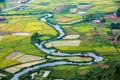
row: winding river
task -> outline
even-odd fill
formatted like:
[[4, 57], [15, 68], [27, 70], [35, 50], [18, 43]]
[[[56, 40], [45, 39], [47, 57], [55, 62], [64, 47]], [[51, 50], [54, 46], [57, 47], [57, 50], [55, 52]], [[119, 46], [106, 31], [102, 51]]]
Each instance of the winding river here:
[[38, 48], [39, 49], [45, 53], [49, 55], [56, 56], [77, 56], [90, 57], [94, 60], [87, 62], [83, 63], [85, 62], [69, 62], [61, 60], [62, 61], [49, 62], [45, 63], [32, 67], [27, 68], [15, 74], [14, 75], [11, 79], [12, 80], [19, 80], [19, 77], [25, 73], [26, 73], [32, 70], [37, 69], [41, 67], [47, 67], [59, 65], [69, 64], [74, 65], [89, 65], [95, 62], [99, 62], [103, 60], [103, 57], [99, 56], [92, 52], [82, 53], [73, 53], [71, 54], [62, 52], [57, 50], [53, 48], [51, 49], [49, 49], [43, 46], [48, 42], [60, 39], [65, 36], [65, 34], [63, 30], [60, 25], [56, 24], [53, 24], [49, 22], [48, 21], [47, 19], [54, 16], [52, 15], [54, 14], [48, 13], [46, 13], [46, 16], [42, 17], [41, 20], [42, 21], [54, 28], [59, 34], [58, 36], [50, 40], [42, 41], [40, 44], [36, 43], [35, 44], [36, 48], [37, 46]]

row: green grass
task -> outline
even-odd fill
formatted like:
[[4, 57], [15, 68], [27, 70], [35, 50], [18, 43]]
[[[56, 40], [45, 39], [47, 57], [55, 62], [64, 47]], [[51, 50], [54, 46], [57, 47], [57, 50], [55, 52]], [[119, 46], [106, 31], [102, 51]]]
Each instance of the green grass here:
[[18, 64], [19, 62], [15, 60], [9, 59], [10, 60], [5, 60], [1, 62], [0, 63], [0, 68], [4, 68]]
[[72, 29], [80, 33], [84, 33], [89, 32], [94, 30], [94, 26], [90, 23], [80, 23], [82, 24], [77, 24], [73, 26], [75, 27], [72, 27]]
[[54, 15], [55, 19], [65, 18], [67, 19], [62, 19], [59, 21], [58, 22], [66, 23], [69, 22], [82, 19], [82, 16], [77, 14], [73, 14], [67, 13], [69, 14], [56, 14]]

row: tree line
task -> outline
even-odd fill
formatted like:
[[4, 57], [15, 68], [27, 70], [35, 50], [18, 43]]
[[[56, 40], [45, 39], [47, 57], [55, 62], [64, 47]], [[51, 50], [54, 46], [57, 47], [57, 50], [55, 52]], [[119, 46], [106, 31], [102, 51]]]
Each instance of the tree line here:
[[120, 23], [111, 23], [111, 28], [114, 29], [120, 29]]

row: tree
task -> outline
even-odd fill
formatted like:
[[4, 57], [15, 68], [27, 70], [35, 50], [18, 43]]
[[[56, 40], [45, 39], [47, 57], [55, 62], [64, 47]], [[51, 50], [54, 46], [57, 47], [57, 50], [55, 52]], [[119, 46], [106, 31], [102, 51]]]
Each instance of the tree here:
[[87, 22], [92, 22], [92, 20], [99, 19], [100, 21], [102, 17], [102, 20], [105, 14], [100, 12], [96, 12], [92, 14], [88, 14], [83, 17], [83, 20]]
[[41, 37], [44, 35], [39, 35], [39, 33], [35, 32], [37, 33], [34, 33], [31, 37], [31, 42], [32, 44], [39, 43], [39, 45], [41, 41], [40, 38]]
[[[6, 7], [6, 0], [0, 0], [0, 4], [3, 4], [4, 10]], [[2, 9], [0, 6], [0, 11]]]
[[120, 8], [118, 8], [117, 11], [117, 16], [120, 17]]
[[117, 40], [120, 41], [120, 36], [118, 36]]

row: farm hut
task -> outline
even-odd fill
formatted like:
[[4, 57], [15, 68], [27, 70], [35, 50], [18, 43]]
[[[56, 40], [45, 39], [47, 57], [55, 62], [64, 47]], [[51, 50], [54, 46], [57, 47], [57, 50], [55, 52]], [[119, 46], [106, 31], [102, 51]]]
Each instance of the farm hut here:
[[102, 21], [98, 20], [93, 20], [92, 23], [100, 23]]
[[80, 11], [76, 13], [81, 15], [83, 14], [86, 14], [88, 12], [83, 11]]

